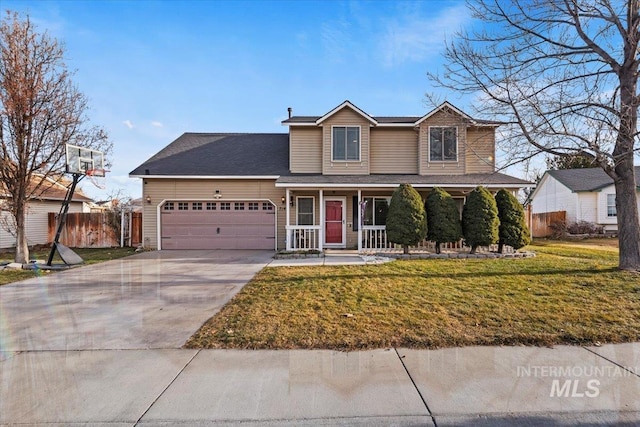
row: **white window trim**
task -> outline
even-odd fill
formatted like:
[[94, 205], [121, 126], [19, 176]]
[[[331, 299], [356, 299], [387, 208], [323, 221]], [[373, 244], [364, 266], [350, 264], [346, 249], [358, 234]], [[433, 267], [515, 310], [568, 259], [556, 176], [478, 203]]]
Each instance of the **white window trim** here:
[[[390, 200], [392, 196], [386, 196], [378, 195], [376, 196], [363, 196], [362, 198], [363, 202], [366, 199], [372, 199], [373, 201], [372, 210], [373, 208], [372, 214], [373, 212], [373, 221], [375, 224], [375, 200], [378, 199], [383, 199], [387, 200], [390, 205]], [[385, 227], [387, 226], [373, 225], [365, 225], [363, 224], [362, 227], [367, 229], [372, 228], [376, 228]], [[364, 216], [363, 218], [363, 222], [364, 222]]]
[[[607, 211], [606, 210], [607, 215], [607, 218], [617, 218], [617, 209], [615, 197], [616, 196], [615, 193], [607, 193], [606, 196], [606, 205]], [[609, 212], [609, 206], [610, 208], [609, 200], [609, 196], [613, 196], [613, 206], [616, 213], [615, 215], [610, 215]]]
[[[360, 125], [332, 125], [331, 128], [331, 162], [336, 163], [358, 163], [362, 162], [362, 130]], [[333, 144], [334, 128], [337, 127], [343, 128], [347, 128], [351, 127], [354, 128], [358, 128], [358, 134], [359, 138], [358, 143], [358, 160], [338, 160], [334, 159]], [[345, 156], [347, 155], [347, 151], [346, 140], [345, 141]]]
[[[454, 163], [459, 162], [459, 126], [429, 126], [428, 130], [427, 141], [427, 146], [429, 162]], [[431, 136], [430, 138], [432, 128], [439, 128], [443, 129], [448, 128], [456, 128], [456, 160], [444, 160], [444, 141], [442, 142], [443, 146], [443, 160], [431, 160], [431, 152], [430, 148], [431, 144]]]
[[299, 199], [312, 199], [312, 222], [311, 226], [316, 224], [315, 217], [315, 197], [313, 196], [296, 196], [296, 225], [298, 225], [299, 220]]

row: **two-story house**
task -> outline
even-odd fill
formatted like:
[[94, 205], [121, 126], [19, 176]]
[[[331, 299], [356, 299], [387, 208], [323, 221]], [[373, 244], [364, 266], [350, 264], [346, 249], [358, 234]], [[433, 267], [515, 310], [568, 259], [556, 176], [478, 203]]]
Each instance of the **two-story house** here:
[[462, 208], [466, 194], [480, 184], [494, 191], [503, 188], [515, 191], [531, 183], [495, 171], [495, 130], [500, 123], [474, 119], [447, 102], [422, 117], [372, 117], [350, 102], [346, 101], [322, 116], [291, 116], [281, 123], [289, 128], [289, 133], [273, 134], [185, 133], [129, 174], [143, 180], [143, 242], [145, 247], [161, 249], [250, 249], [301, 250], [333, 248], [356, 248], [362, 251], [388, 248], [385, 230], [386, 212], [392, 192], [402, 183], [410, 183], [425, 198], [431, 188], [438, 186], [449, 192]]

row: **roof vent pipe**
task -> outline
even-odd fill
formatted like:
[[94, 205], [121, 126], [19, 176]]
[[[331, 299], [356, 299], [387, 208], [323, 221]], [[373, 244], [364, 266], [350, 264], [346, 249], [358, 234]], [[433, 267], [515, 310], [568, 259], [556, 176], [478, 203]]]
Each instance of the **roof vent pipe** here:
[[292, 117], [292, 113], [293, 109], [290, 107], [289, 106], [287, 110], [288, 112], [288, 118], [291, 118]]

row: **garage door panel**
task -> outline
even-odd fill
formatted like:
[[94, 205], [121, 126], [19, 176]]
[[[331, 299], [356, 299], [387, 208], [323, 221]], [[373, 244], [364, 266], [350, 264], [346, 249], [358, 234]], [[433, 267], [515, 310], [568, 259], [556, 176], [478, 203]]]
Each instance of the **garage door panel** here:
[[[162, 210], [161, 215], [162, 249], [260, 249], [273, 250], [275, 246], [275, 212], [264, 210]], [[189, 207], [193, 206], [192, 202], [188, 202]], [[263, 206], [261, 201], [258, 206]], [[232, 204], [232, 209], [236, 206]]]

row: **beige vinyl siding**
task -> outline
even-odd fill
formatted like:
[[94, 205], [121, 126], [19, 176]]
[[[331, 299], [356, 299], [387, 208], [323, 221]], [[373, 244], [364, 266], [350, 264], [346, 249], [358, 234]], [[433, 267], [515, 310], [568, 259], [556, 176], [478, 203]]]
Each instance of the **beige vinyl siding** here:
[[[322, 173], [325, 175], [364, 175], [369, 174], [369, 146], [370, 122], [360, 115], [349, 108], [346, 107], [333, 115], [322, 123], [323, 143], [323, 164]], [[332, 161], [332, 126], [360, 126], [360, 161]]]
[[157, 232], [159, 224], [157, 222], [157, 206], [164, 200], [215, 201], [214, 195], [217, 189], [222, 196], [218, 201], [224, 201], [236, 199], [249, 200], [271, 200], [275, 205], [277, 217], [277, 239], [278, 249], [283, 249], [285, 236], [285, 211], [281, 200], [285, 193], [284, 189], [276, 189], [274, 180], [255, 180], [239, 179], [235, 180], [181, 179], [154, 179], [148, 178], [143, 180], [143, 200], [150, 196], [151, 204], [144, 202], [143, 211], [143, 245], [147, 248], [157, 249]]
[[371, 128], [370, 162], [371, 164], [370, 169], [372, 174], [418, 174], [418, 134], [417, 130], [410, 128], [392, 129], [394, 128]]
[[495, 171], [495, 132], [494, 128], [469, 128], [467, 132], [465, 153], [466, 159], [466, 173], [491, 173]]
[[[466, 150], [465, 152], [466, 140], [466, 133], [467, 125], [461, 116], [456, 113], [442, 110], [436, 113], [420, 124], [419, 135], [419, 175], [442, 174], [464, 174], [465, 170]], [[453, 126], [457, 127], [457, 136], [458, 140], [457, 151], [458, 161], [429, 161], [429, 127], [447, 127]]]
[[322, 173], [322, 129], [318, 127], [298, 127], [290, 126], [290, 169], [292, 173]]
[[[59, 213], [63, 201], [30, 201], [27, 206], [26, 227], [27, 240], [29, 245], [48, 244], [48, 212]], [[0, 248], [6, 248], [15, 247], [15, 237], [5, 229], [4, 224], [10, 221], [8, 212], [0, 212]], [[74, 213], [83, 212], [83, 202], [72, 202], [69, 206], [69, 212]]]

